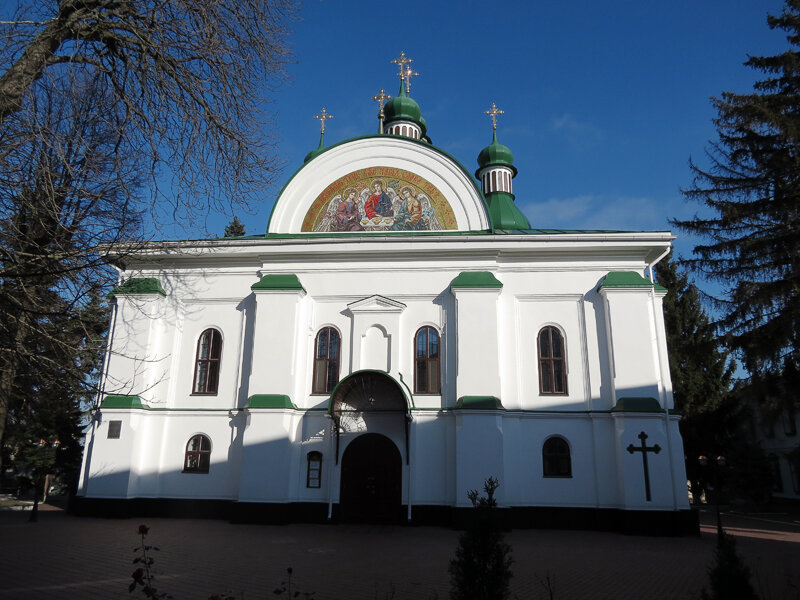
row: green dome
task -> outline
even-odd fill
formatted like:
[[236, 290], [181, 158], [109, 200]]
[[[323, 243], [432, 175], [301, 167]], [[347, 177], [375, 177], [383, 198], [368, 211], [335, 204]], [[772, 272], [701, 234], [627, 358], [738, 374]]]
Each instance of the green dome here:
[[389, 100], [384, 109], [385, 121], [387, 124], [396, 120], [408, 120], [413, 122], [423, 128], [423, 121], [421, 115], [421, 110], [417, 102], [407, 95], [402, 80], [399, 95]]
[[307, 163], [320, 154], [325, 150], [324, 145], [324, 134], [321, 134], [320, 139], [319, 146], [315, 149], [311, 151], [305, 156], [304, 160], [304, 164]]
[[493, 135], [493, 140], [491, 144], [483, 149], [479, 154], [478, 159], [479, 171], [484, 168], [490, 166], [505, 166], [511, 168], [515, 175], [517, 171], [513, 164], [513, 154], [508, 147], [499, 143], [497, 139], [496, 130]]

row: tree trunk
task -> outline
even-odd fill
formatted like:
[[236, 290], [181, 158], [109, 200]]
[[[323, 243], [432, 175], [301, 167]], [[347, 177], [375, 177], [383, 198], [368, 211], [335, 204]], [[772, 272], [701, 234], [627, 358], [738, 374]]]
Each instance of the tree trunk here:
[[22, 55], [0, 78], [0, 123], [9, 115], [21, 109], [21, 100], [34, 81], [39, 78], [56, 51], [67, 37], [69, 31], [62, 13], [60, 14], [30, 42]]

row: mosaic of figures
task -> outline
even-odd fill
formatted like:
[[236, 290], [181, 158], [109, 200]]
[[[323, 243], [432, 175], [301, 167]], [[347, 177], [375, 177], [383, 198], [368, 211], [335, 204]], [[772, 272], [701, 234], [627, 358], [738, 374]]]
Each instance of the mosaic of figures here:
[[430, 231], [456, 229], [456, 223], [452, 209], [437, 189], [428, 182], [413, 174], [399, 169], [373, 168], [349, 174], [328, 187], [313, 204], [303, 224], [302, 231], [327, 232]]

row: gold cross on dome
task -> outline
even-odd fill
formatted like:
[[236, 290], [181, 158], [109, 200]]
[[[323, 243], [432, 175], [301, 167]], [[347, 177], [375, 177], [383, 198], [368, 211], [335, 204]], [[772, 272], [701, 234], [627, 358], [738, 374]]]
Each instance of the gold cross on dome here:
[[504, 111], [497, 108], [494, 101], [490, 110], [485, 110], [485, 114], [489, 114], [492, 120], [493, 128], [496, 132], [497, 122], [497, 115], [504, 114]]
[[385, 104], [391, 97], [391, 96], [385, 93], [385, 91], [382, 87], [378, 94], [371, 98], [379, 103], [379, 115], [382, 119], [384, 113], [383, 109]]
[[314, 116], [314, 118], [320, 120], [321, 128], [321, 134], [324, 134], [325, 130], [325, 121], [334, 117], [331, 114], [327, 113], [325, 108], [323, 107], [320, 114]]
[[410, 95], [410, 83], [411, 77], [420, 75], [419, 73], [413, 70], [407, 65], [405, 70], [403, 79], [405, 80], [406, 88], [406, 93]]
[[413, 62], [413, 59], [407, 58], [402, 50], [400, 56], [400, 57], [391, 61], [393, 63], [399, 65], [399, 72], [398, 74], [401, 80], [404, 80], [404, 70], [407, 64]]

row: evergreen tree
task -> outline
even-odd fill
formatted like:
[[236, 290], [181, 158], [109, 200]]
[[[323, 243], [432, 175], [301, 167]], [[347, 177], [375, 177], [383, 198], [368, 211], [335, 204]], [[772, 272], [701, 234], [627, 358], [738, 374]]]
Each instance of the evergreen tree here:
[[800, 0], [787, 0], [782, 14], [768, 17], [769, 28], [786, 30], [789, 49], [776, 56], [749, 58], [744, 64], [767, 75], [748, 94], [726, 93], [713, 100], [718, 114], [715, 120], [718, 137], [707, 152], [709, 163], [707, 169], [691, 162], [694, 179], [692, 187], [684, 192], [687, 197], [708, 207], [713, 214], [673, 223], [680, 228], [709, 241], [695, 247], [695, 258], [685, 261], [691, 267], [726, 286], [716, 304], [721, 313], [720, 326], [726, 345], [738, 355], [752, 378], [751, 391], [761, 398], [770, 398], [778, 402], [797, 402], [796, 390], [800, 381]]
[[225, 228], [224, 233], [224, 237], [237, 237], [246, 235], [245, 229], [243, 224], [239, 221], [237, 216], [234, 216], [232, 220]]
[[704, 476], [697, 460], [700, 455], [715, 456], [726, 453], [731, 434], [736, 428], [738, 411], [734, 399], [729, 395], [734, 366], [727, 351], [721, 348], [715, 329], [704, 310], [696, 287], [668, 256], [656, 266], [657, 281], [668, 290], [664, 300], [664, 316], [671, 376], [676, 410], [681, 414], [680, 428], [687, 458], [687, 473], [694, 492], [698, 492]]
[[710, 587], [710, 591], [704, 589], [701, 596], [702, 600], [758, 600], [758, 596], [752, 586], [750, 569], [742, 560], [736, 550], [735, 538], [723, 533], [714, 554], [714, 561], [708, 570]]
[[467, 530], [460, 538], [455, 558], [450, 562], [451, 591], [450, 595], [452, 600], [504, 600], [510, 597], [511, 562], [511, 547], [505, 543], [498, 519], [496, 501], [493, 494], [499, 485], [498, 480], [491, 477], [484, 484], [485, 497], [479, 497], [478, 492], [474, 490], [467, 494], [475, 507]]

